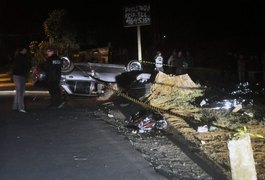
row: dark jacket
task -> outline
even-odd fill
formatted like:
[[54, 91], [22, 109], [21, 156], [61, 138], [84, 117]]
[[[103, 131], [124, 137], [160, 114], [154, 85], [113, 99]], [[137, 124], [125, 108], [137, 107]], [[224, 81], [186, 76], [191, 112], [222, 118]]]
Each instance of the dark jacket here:
[[31, 68], [31, 62], [28, 56], [20, 53], [18, 53], [15, 57], [13, 64], [12, 73], [14, 75], [22, 76], [26, 77], [28, 74]]
[[60, 81], [61, 77], [61, 73], [62, 61], [56, 54], [53, 54], [52, 56], [48, 58], [44, 64], [44, 70], [46, 73], [46, 81], [49, 82], [53, 82], [58, 81], [56, 82]]

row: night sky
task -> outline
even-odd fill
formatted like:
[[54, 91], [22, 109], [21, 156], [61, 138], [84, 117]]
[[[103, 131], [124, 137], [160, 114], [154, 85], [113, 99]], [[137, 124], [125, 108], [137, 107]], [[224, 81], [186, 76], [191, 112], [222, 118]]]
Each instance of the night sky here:
[[[265, 7], [261, 1], [251, 1], [247, 0], [235, 1], [167, 1], [157, 0], [151, 1], [152, 19], [152, 27], [143, 27], [143, 41], [145, 40], [144, 33], [148, 34], [154, 25], [161, 36], [166, 34], [166, 39], [169, 44], [174, 44], [174, 42], [184, 42], [197, 43], [203, 41], [217, 41], [215, 40], [229, 41], [249, 47], [254, 48], [264, 48], [265, 32]], [[119, 39], [118, 33], [125, 34], [128, 39], [121, 37], [124, 40], [131, 40], [128, 36], [136, 30], [123, 27], [122, 20], [122, 6], [146, 1], [137, 0], [133, 1], [125, 0], [121, 2], [88, 0], [89, 1], [54, 1], [50, 0], [42, 1], [31, 0], [25, 1], [2, 0], [0, 3], [1, 12], [1, 25], [0, 34], [43, 34], [43, 22], [48, 17], [48, 13], [55, 9], [66, 9], [67, 12], [74, 21], [76, 26], [82, 29], [82, 26], [101, 28], [102, 36]]]
[[[78, 23], [85, 21], [95, 25], [104, 18], [113, 18], [114, 24], [116, 20], [116, 15], [122, 13], [121, 4], [119, 3], [110, 3], [112, 2], [103, 3], [100, 1], [89, 0], [85, 1], [61, 1], [63, 0], [55, 1], [51, 0], [41, 1], [35, 1], [31, 0], [23, 1], [15, 1], [3, 0], [0, 2], [1, 14], [1, 19], [4, 25], [0, 31], [10, 33], [32, 33], [36, 32], [43, 31], [42, 25], [44, 21], [48, 16], [48, 13], [55, 9], [65, 9], [70, 16]], [[111, 22], [109, 20], [103, 23]]]
[[[265, 10], [262, 1], [246, 1], [246, 0], [226, 2], [227, 1], [183, 1], [179, 2], [157, 0], [150, 3], [156, 5], [156, 14], [161, 20], [163, 26], [170, 28], [179, 28], [179, 25], [186, 26], [181, 29], [191, 27], [199, 30], [217, 34], [220, 33], [246, 33], [246, 34], [262, 30], [265, 22]], [[122, 16], [122, 6], [128, 4], [132, 4], [135, 2], [142, 2], [140, 1], [125, 0], [122, 2], [87, 0], [85, 5], [84, 1], [51, 1], [53, 0], [39, 1], [34, 0], [22, 1], [2, 0], [0, 5], [1, 9], [1, 19], [5, 24], [4, 31], [9, 32], [28, 32], [40, 29], [43, 22], [48, 15], [53, 9], [62, 8], [66, 9], [72, 15], [77, 19], [82, 20], [88, 20], [93, 22], [97, 21], [101, 21], [103, 16], [109, 20], [103, 23], [113, 23], [117, 25], [117, 21], [121, 20]]]

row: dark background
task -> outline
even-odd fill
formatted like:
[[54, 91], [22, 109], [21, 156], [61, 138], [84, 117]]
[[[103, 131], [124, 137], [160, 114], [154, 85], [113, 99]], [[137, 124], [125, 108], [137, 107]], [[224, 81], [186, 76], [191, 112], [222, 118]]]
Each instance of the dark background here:
[[265, 13], [262, 1], [249, 1], [245, 0], [237, 1], [166, 1], [159, 0], [143, 1], [133, 1], [125, 0], [121, 2], [88, 0], [89, 1], [53, 1], [49, 0], [43, 1], [13, 1], [3, 0], [0, 2], [1, 12], [1, 20], [0, 39], [2, 36], [2, 49], [10, 53], [19, 42], [29, 42], [33, 40], [41, 40], [45, 38], [43, 26], [44, 20], [48, 17], [48, 13], [55, 9], [65, 9], [78, 32], [81, 44], [81, 50], [95, 46], [106, 46], [110, 43], [113, 48], [125, 48], [130, 59], [137, 57], [136, 27], [123, 27], [122, 11], [124, 6], [145, 2], [151, 3], [152, 23], [150, 26], [141, 26], [143, 58], [150, 60], [156, 51], [161, 50], [167, 60], [172, 49], [179, 49], [185, 51], [191, 51], [197, 60], [197, 64], [201, 66], [218, 66], [218, 62], [223, 59], [227, 52], [244, 53], [248, 55], [252, 54], [259, 57], [265, 45], [264, 43], [265, 37], [264, 33]]

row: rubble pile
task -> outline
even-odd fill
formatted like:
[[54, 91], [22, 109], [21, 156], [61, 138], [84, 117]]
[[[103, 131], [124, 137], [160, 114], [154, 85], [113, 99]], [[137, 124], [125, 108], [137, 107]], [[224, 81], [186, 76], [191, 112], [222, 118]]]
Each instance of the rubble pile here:
[[191, 104], [191, 101], [193, 101], [195, 97], [202, 96], [203, 94], [203, 88], [198, 84], [194, 83], [191, 79], [188, 74], [185, 74], [177, 76], [168, 75], [164, 73], [160, 72], [156, 76], [154, 84], [151, 87], [151, 94], [149, 95], [147, 100], [150, 105], [174, 112], [179, 112], [179, 110], [188, 109], [186, 108], [192, 109], [196, 108]]
[[[206, 97], [206, 90], [200, 85], [193, 82], [187, 74], [175, 76], [169, 75], [159, 72], [156, 77], [155, 81], [151, 88], [151, 94], [148, 95], [147, 102], [153, 106], [167, 111], [169, 112], [163, 114], [168, 123], [169, 131], [181, 134], [182, 135], [197, 148], [203, 151], [211, 159], [229, 172], [230, 165], [229, 160], [229, 156], [227, 142], [234, 130], [241, 127], [246, 126], [251, 133], [256, 134], [265, 135], [265, 107], [263, 102], [259, 103], [260, 100], [264, 99], [264, 90], [259, 92], [251, 90], [248, 83], [239, 85], [237, 89], [226, 92], [219, 89], [222, 93], [218, 94], [218, 91], [212, 91], [212, 97]], [[257, 172], [258, 179], [265, 179], [264, 165], [265, 153], [261, 150], [265, 148], [265, 140], [252, 137], [252, 145]], [[201, 99], [199, 103], [194, 101]], [[205, 129], [201, 131], [203, 127]]]

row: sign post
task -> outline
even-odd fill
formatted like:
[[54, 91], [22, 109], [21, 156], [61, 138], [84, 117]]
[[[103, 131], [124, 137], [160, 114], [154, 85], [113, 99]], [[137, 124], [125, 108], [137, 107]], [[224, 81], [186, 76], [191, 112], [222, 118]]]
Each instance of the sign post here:
[[140, 4], [138, 5], [130, 6], [126, 6], [124, 9], [124, 27], [137, 27], [137, 38], [138, 56], [138, 60], [141, 61], [142, 59], [141, 37], [141, 26], [148, 25], [152, 24], [151, 23], [151, 17], [150, 8], [150, 4]]
[[137, 38], [138, 52], [138, 60], [141, 61], [142, 60], [142, 56], [141, 43], [141, 30], [140, 26], [137, 26]]

